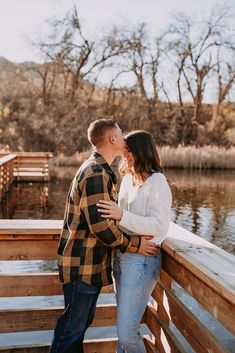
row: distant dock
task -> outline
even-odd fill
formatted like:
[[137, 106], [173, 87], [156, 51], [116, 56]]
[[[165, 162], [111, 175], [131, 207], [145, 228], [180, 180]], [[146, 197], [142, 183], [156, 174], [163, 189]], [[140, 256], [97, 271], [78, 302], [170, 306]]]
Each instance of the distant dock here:
[[49, 152], [17, 152], [8, 154], [4, 153], [0, 153], [0, 201], [9, 189], [13, 181], [49, 181], [50, 177], [49, 163], [53, 155]]

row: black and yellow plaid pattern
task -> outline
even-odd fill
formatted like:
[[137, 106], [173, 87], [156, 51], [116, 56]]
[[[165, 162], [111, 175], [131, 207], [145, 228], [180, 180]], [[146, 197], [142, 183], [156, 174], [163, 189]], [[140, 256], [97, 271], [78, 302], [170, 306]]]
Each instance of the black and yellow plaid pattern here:
[[97, 209], [97, 204], [101, 199], [108, 200], [116, 200], [117, 196], [115, 191], [116, 177], [113, 171], [104, 159], [99, 153], [94, 152], [87, 161], [84, 162], [77, 172], [71, 184], [67, 199], [63, 227], [59, 243], [58, 252], [59, 275], [61, 282], [67, 283], [77, 279], [98, 287], [104, 286], [112, 283], [111, 270], [111, 262], [113, 249], [118, 247], [122, 251], [126, 251], [137, 252], [140, 242], [140, 236], [130, 236], [120, 231], [116, 225], [114, 220], [102, 218]]

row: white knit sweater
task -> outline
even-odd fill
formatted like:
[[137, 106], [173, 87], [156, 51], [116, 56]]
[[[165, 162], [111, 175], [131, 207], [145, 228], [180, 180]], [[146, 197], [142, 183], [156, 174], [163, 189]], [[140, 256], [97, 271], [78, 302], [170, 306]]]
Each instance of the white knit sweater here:
[[119, 205], [123, 211], [123, 215], [119, 223], [120, 228], [128, 234], [149, 235], [153, 235], [155, 244], [160, 244], [166, 238], [170, 222], [172, 198], [171, 191], [165, 177], [162, 173], [153, 173], [144, 183], [141, 187], [133, 185], [133, 180], [132, 175], [129, 174], [125, 175], [122, 181], [119, 194]]

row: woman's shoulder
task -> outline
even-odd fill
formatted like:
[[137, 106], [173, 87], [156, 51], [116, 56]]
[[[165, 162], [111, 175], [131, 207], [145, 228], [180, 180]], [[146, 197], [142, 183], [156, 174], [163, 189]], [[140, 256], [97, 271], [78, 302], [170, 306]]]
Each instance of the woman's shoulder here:
[[165, 182], [166, 180], [166, 178], [164, 174], [160, 172], [154, 172], [151, 176], [150, 178], [154, 181], [160, 181]]
[[132, 183], [132, 175], [128, 173], [129, 174], [125, 174], [122, 179], [121, 184], [124, 185], [128, 185]]
[[156, 172], [152, 174], [150, 178], [151, 184], [151, 185], [155, 185], [157, 188], [160, 187], [169, 187], [168, 182], [164, 174], [160, 172]]

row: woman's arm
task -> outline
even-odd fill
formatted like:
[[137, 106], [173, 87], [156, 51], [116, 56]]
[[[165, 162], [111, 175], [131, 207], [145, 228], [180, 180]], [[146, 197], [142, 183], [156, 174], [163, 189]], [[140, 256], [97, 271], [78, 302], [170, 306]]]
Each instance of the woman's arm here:
[[148, 216], [142, 216], [138, 215], [124, 209], [122, 211], [119, 206], [114, 203], [110, 203], [106, 201], [99, 202], [99, 208], [101, 212], [101, 204], [103, 211], [103, 218], [113, 218], [119, 221], [119, 225], [135, 233], [136, 232], [142, 235], [146, 235], [150, 234], [157, 237], [161, 237], [166, 235], [170, 224], [171, 208], [172, 199], [171, 192], [165, 177], [162, 176], [157, 178], [157, 180], [153, 180], [153, 183], [150, 189], [150, 193], [148, 203]]

